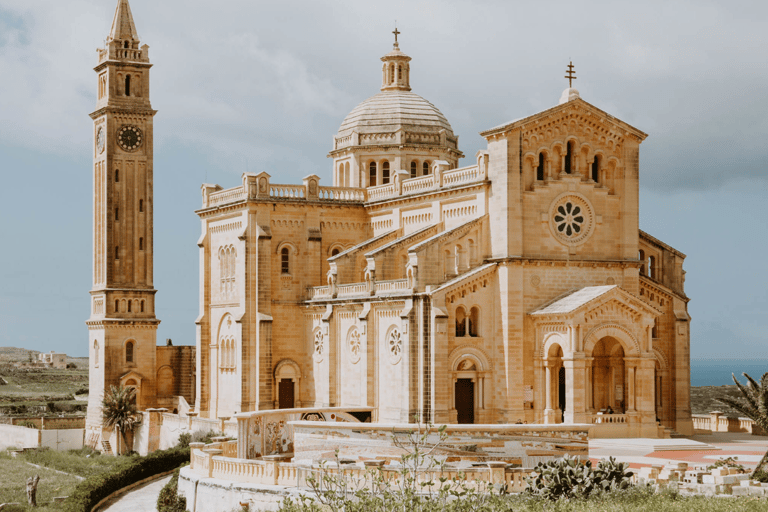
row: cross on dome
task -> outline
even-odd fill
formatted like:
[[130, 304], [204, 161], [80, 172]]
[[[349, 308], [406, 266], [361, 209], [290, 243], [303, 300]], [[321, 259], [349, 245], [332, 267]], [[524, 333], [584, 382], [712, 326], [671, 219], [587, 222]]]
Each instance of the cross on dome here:
[[578, 78], [573, 74], [575, 73], [574, 68], [574, 64], [573, 66], [572, 61], [570, 61], [568, 67], [567, 65], [568, 70], [566, 71], [567, 75], [565, 76], [569, 81], [569, 88], [572, 88], [572, 80]]
[[395, 36], [395, 38], [394, 47], [397, 48], [399, 47], [398, 42], [398, 36], [401, 32], [395, 26], [395, 30], [392, 32]]

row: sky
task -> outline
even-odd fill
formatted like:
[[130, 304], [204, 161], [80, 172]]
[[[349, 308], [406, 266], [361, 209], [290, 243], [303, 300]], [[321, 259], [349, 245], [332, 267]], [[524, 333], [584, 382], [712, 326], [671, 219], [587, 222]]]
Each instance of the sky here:
[[[401, 49], [411, 57], [411, 86], [446, 115], [470, 166], [477, 150], [487, 147], [478, 132], [555, 106], [566, 85], [565, 66], [573, 60], [581, 98], [649, 134], [640, 149], [640, 228], [685, 253], [686, 292], [690, 298], [692, 359], [768, 359], [767, 232], [768, 154], [768, 102], [763, 95], [768, 78], [768, 4], [761, 2], [458, 1], [448, 0], [368, 1], [130, 0], [139, 38], [150, 46], [152, 106], [159, 111], [154, 120], [155, 276], [159, 343], [170, 337], [177, 344], [194, 344], [197, 314], [199, 220], [193, 211], [201, 206], [200, 183], [217, 183], [226, 188], [239, 185], [241, 173], [268, 171], [273, 183], [299, 183], [303, 177], [315, 173], [330, 185], [332, 138], [349, 110], [380, 90], [380, 57], [390, 51], [396, 21]], [[96, 103], [96, 52], [109, 32], [117, 0], [0, 0], [0, 176], [4, 184], [0, 199], [0, 345], [86, 356], [92, 261], [92, 113]]]

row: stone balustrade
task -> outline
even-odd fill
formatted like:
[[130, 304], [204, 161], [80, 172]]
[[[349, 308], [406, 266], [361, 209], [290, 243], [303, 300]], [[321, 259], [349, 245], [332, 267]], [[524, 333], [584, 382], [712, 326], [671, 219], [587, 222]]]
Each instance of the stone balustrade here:
[[[486, 167], [480, 164], [459, 169], [447, 170], [447, 162], [437, 162], [433, 170], [433, 174], [402, 180], [400, 174], [393, 177], [391, 183], [367, 188], [341, 187], [328, 187], [319, 185], [320, 178], [315, 175], [305, 177], [303, 185], [273, 184], [269, 181], [270, 175], [264, 172], [258, 174], [244, 173], [242, 186], [219, 191], [219, 186], [206, 185], [203, 200], [203, 208], [220, 206], [248, 199], [274, 199], [353, 203], [361, 203], [388, 199], [402, 195], [409, 195], [437, 190], [443, 187], [452, 187], [481, 182], [486, 179]], [[405, 170], [400, 172], [407, 176]]]
[[742, 417], [736, 418], [725, 416], [721, 411], [713, 411], [706, 415], [696, 414], [692, 415], [693, 428], [695, 433], [704, 434], [714, 432], [735, 432], [750, 433], [754, 435], [768, 435], [757, 425], [751, 419]]
[[334, 298], [338, 298], [359, 296], [384, 295], [407, 293], [411, 291], [411, 287], [408, 279], [400, 279], [396, 280], [374, 281], [372, 287], [368, 282], [356, 283], [341, 285], [336, 285], [334, 296], [334, 287], [331, 285], [307, 288], [307, 294], [308, 300], [326, 300]]
[[629, 422], [627, 414], [608, 414], [598, 413], [593, 416], [592, 421], [596, 424], [625, 424]]
[[237, 187], [233, 188], [211, 193], [208, 199], [208, 204], [203, 206], [211, 207], [240, 201], [246, 199], [247, 195], [246, 191], [241, 187]]
[[[291, 462], [286, 458], [267, 458], [259, 460], [250, 460], [224, 456], [220, 454], [221, 450], [196, 446], [192, 449], [190, 469], [193, 473], [204, 478], [211, 478], [233, 482], [261, 485], [278, 485], [303, 489], [310, 489], [309, 477], [320, 478], [323, 473], [327, 475], [338, 475], [341, 470], [349, 480], [361, 484], [371, 484], [374, 475], [397, 486], [402, 478], [401, 468], [397, 466], [378, 464], [369, 465], [362, 463], [336, 465], [335, 461], [311, 464], [299, 464]], [[533, 469], [513, 467], [505, 462], [485, 462], [468, 466], [448, 464], [443, 467], [420, 471], [415, 477], [418, 483], [433, 481], [437, 487], [440, 478], [463, 480], [466, 487], [485, 491], [489, 483], [496, 485], [507, 485], [507, 492], [522, 492], [527, 485], [525, 480], [533, 473]]]

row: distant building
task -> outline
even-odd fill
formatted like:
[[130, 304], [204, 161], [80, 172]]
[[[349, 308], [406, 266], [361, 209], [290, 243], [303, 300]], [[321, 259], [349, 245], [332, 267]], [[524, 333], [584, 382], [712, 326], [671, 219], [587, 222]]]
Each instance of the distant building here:
[[42, 363], [47, 366], [57, 369], [65, 369], [67, 365], [66, 361], [67, 357], [65, 353], [57, 353], [52, 351], [49, 353], [38, 353], [38, 362]]

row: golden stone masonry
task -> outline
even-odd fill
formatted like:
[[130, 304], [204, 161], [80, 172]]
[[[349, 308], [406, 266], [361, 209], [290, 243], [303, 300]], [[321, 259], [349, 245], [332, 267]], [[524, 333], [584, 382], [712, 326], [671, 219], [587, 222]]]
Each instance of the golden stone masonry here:
[[692, 435], [690, 407], [689, 328], [682, 253], [639, 229], [639, 150], [647, 134], [588, 103], [570, 86], [553, 108], [482, 132], [488, 146], [475, 153], [470, 165], [459, 166], [464, 155], [448, 120], [433, 104], [411, 91], [412, 62], [397, 44], [382, 59], [381, 90], [348, 113], [332, 142], [332, 186], [311, 174], [300, 184], [275, 184], [268, 172], [245, 173], [235, 188], [202, 185], [199, 306], [196, 347], [157, 347], [153, 275], [153, 111], [150, 101], [148, 45], [140, 45], [127, 0], [120, 0], [106, 47], [98, 52], [98, 97], [94, 120], [94, 270], [89, 328], [90, 362], [89, 442], [101, 444], [100, 392], [116, 383], [137, 387], [139, 408], [174, 408], [182, 396], [201, 418], [221, 418], [248, 411], [305, 407], [372, 407], [374, 422], [408, 422], [414, 417], [433, 423], [486, 423], [591, 424], [604, 427], [603, 435], [658, 437], [673, 431]]

